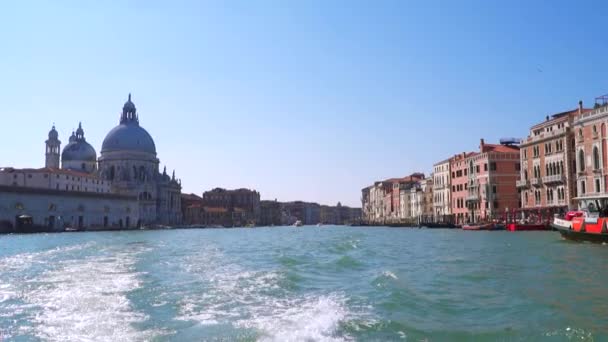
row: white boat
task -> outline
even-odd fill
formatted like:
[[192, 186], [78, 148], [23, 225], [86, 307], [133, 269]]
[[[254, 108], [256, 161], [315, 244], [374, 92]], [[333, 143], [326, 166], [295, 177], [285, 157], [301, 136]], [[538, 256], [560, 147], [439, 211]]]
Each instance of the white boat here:
[[303, 225], [301, 221], [299, 220], [297, 220], [294, 224], [295, 227], [301, 227]]

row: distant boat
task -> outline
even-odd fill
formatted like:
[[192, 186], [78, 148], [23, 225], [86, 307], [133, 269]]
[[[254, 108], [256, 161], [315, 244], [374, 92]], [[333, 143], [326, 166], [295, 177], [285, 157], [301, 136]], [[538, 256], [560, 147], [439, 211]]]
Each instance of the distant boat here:
[[298, 227], [299, 227], [303, 226], [302, 222], [299, 220], [297, 220], [294, 224], [293, 226]]
[[487, 230], [485, 231], [494, 230], [504, 230], [505, 228], [504, 226], [499, 224], [493, 223], [481, 223], [479, 224], [471, 224], [463, 225], [462, 228], [464, 230]]

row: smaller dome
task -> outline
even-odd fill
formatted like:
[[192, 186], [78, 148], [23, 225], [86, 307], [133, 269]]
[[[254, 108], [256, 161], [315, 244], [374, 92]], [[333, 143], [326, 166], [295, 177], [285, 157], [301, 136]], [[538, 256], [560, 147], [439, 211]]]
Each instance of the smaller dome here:
[[84, 161], [95, 162], [97, 159], [96, 151], [90, 144], [82, 140], [71, 142], [64, 147], [61, 158], [62, 162], [71, 161]]
[[84, 136], [84, 131], [81, 124], [80, 122], [77, 132], [73, 132], [69, 139], [69, 143], [63, 149], [61, 158], [62, 162], [71, 161], [86, 161], [95, 162], [97, 159], [96, 151], [86, 140]]

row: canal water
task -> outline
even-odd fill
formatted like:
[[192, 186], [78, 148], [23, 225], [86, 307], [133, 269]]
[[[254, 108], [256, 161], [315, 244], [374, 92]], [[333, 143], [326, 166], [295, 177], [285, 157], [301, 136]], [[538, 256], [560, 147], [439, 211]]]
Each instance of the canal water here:
[[534, 341], [608, 340], [608, 246], [566, 242], [555, 232], [483, 232], [371, 227], [280, 227], [276, 228], [181, 230], [15, 235], [0, 236], [0, 340], [31, 341], [408, 341]]

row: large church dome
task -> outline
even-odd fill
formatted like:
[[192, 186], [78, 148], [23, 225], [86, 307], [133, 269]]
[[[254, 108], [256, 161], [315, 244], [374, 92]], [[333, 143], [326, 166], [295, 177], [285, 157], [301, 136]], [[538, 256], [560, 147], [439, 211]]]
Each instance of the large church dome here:
[[149, 133], [139, 125], [138, 117], [135, 106], [131, 100], [131, 93], [123, 108], [123, 110], [119, 125], [112, 129], [105, 138], [102, 145], [101, 153], [107, 152], [124, 151], [144, 152], [156, 155], [156, 150], [154, 141]]

